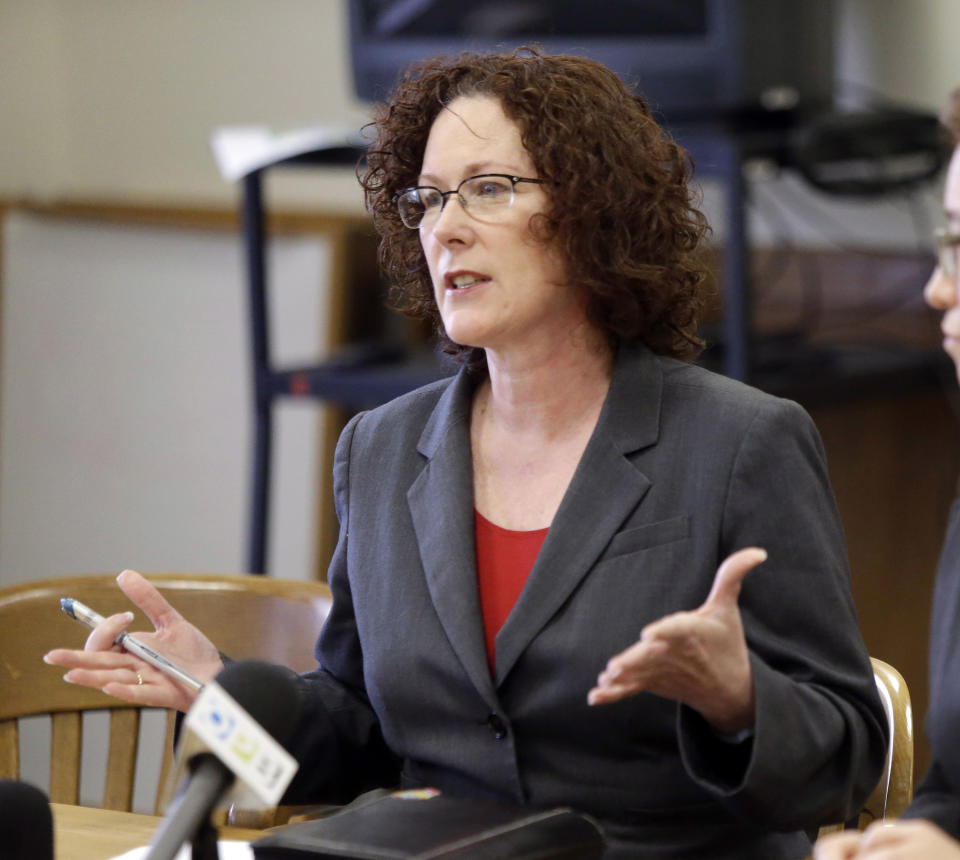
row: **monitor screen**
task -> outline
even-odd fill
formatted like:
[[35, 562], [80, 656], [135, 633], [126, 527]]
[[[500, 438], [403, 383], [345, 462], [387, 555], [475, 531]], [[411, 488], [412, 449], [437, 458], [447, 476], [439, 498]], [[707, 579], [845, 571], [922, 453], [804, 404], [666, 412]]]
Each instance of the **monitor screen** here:
[[464, 50], [502, 50], [535, 43], [548, 52], [579, 54], [605, 63], [638, 91], [668, 120], [708, 117], [753, 106], [767, 87], [793, 87], [800, 98], [828, 99], [832, 93], [832, 0], [349, 0], [351, 49], [355, 88], [359, 98], [376, 101], [387, 97], [399, 74], [412, 63], [435, 55], [453, 55]]
[[370, 0], [360, 6], [365, 30], [380, 37], [420, 36], [497, 39], [512, 41], [550, 37], [620, 37], [627, 33], [648, 36], [704, 35], [707, 27], [706, 0], [650, 0], [640, 3], [635, 0], [606, 0], [593, 4], [589, 14], [585, 15], [582, 0], [475, 0], [469, 3], [452, 4], [441, 0]]

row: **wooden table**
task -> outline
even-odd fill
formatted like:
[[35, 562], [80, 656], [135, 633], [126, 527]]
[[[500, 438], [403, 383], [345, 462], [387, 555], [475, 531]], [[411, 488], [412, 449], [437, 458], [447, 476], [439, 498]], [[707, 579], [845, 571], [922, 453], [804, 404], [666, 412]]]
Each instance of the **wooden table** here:
[[[80, 806], [52, 803], [55, 837], [55, 860], [107, 860], [139, 846], [149, 845], [156, 829], [163, 819], [150, 815], [121, 812]], [[220, 838], [249, 841], [264, 835], [263, 831], [230, 827], [219, 828]]]

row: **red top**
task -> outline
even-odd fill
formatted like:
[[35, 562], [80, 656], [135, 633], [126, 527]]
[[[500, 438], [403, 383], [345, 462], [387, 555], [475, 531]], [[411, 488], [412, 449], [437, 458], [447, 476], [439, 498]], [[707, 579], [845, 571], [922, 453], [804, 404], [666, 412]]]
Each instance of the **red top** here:
[[478, 583], [488, 659], [491, 670], [495, 665], [495, 638], [516, 602], [531, 570], [548, 531], [547, 528], [530, 531], [516, 531], [503, 528], [492, 523], [475, 510], [475, 525]]

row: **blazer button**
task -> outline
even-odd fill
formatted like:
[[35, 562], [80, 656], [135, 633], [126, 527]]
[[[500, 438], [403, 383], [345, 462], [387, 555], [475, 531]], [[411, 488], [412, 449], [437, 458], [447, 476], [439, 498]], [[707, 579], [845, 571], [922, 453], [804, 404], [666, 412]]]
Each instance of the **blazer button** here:
[[487, 723], [495, 739], [503, 739], [507, 737], [508, 733], [508, 727], [504, 720], [496, 713], [490, 713], [487, 719]]

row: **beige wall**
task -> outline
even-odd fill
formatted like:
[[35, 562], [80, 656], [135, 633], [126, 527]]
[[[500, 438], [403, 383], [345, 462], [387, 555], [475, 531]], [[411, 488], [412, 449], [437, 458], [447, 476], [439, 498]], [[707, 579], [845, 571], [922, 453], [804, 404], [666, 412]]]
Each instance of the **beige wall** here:
[[0, 78], [4, 82], [0, 89], [0, 124], [3, 156], [0, 160], [0, 195], [51, 190], [58, 187], [54, 177], [66, 136], [65, 115], [62, 106], [62, 67], [59, 46], [54, 40], [55, 20], [52, 4], [46, 0], [23, 2], [16, 0], [0, 0]]
[[872, 86], [888, 97], [914, 101], [937, 110], [951, 89], [960, 84], [960, 4], [954, 0], [839, 0], [840, 62], [837, 79]]
[[[89, 0], [0, 0], [0, 116], [3, 156], [0, 160], [0, 196], [121, 198], [136, 200], [232, 202], [236, 191], [219, 176], [207, 143], [216, 126], [255, 123], [281, 130], [316, 124], [363, 124], [368, 109], [352, 97], [345, 0]], [[960, 76], [954, 35], [960, 32], [960, 4], [953, 0], [837, 0], [838, 79], [847, 89], [868, 88], [935, 109]], [[816, 199], [791, 177], [778, 177], [758, 192], [784, 192], [833, 209], [837, 217], [851, 226], [852, 239], [871, 244], [915, 245], [913, 226], [904, 208]], [[363, 202], [350, 169], [272, 174], [267, 190], [272, 201], [359, 211]], [[705, 206], [722, 240], [724, 233], [722, 199], [707, 182]], [[799, 219], [793, 237], [801, 244], [823, 244], [824, 238]], [[751, 220], [751, 234], [761, 243], [771, 234], [764, 214]]]
[[[0, 0], [0, 113], [4, 156], [0, 161], [0, 196], [82, 196], [144, 199], [231, 200], [232, 189], [221, 180], [208, 147], [209, 133], [219, 125], [262, 123], [279, 130], [321, 123], [363, 123], [366, 109], [352, 98], [344, 4], [336, 0], [161, 0]], [[284, 191], [285, 197], [357, 208], [362, 204], [350, 170], [340, 170], [316, 185], [312, 177], [300, 177]]]
[[[220, 181], [206, 142], [214, 126], [260, 122], [278, 129], [321, 123], [363, 123], [366, 107], [353, 98], [349, 64], [345, 0], [79, 0], [0, 0], [0, 121], [3, 125], [0, 194], [123, 196], [146, 198], [230, 199], [231, 189]], [[839, 78], [935, 108], [960, 76], [956, 36], [960, 33], [960, 4], [953, 0], [839, 0]], [[315, 201], [318, 197], [335, 206], [359, 207], [359, 196], [349, 171], [336, 171], [318, 183], [305, 175], [277, 188], [283, 199]]]

